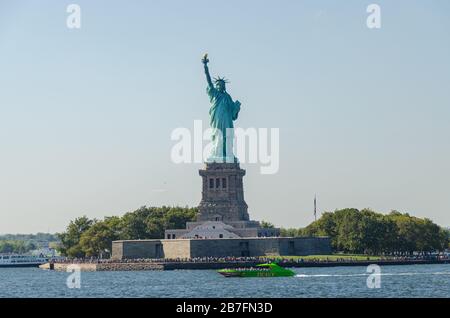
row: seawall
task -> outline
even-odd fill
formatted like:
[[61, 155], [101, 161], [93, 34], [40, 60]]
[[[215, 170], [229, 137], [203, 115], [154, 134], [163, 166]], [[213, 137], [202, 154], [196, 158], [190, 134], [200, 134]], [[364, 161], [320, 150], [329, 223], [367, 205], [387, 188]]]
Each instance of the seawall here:
[[78, 263], [74, 264], [70, 263], [59, 263], [53, 264], [47, 263], [40, 266], [38, 266], [42, 269], [60, 271], [66, 272], [70, 266], [79, 266], [79, 271], [133, 271], [156, 270], [164, 270], [164, 266], [158, 263], [95, 263]]
[[[67, 263], [58, 263], [52, 264], [48, 263], [38, 266], [42, 269], [61, 271], [67, 271], [68, 267], [72, 265], [77, 265], [81, 271], [134, 271], [157, 270], [216, 270], [226, 268], [252, 267], [262, 263], [260, 262], [248, 262], [243, 261], [239, 262], [147, 262], [132, 262], [128, 263], [122, 262], [96, 263], [79, 263], [75, 264]], [[354, 266], [368, 266], [372, 264], [376, 264], [382, 266], [409, 265], [432, 264], [450, 264], [450, 260], [381, 260], [375, 261], [322, 261], [292, 262], [283, 262], [279, 264], [285, 267], [297, 268], [308, 267], [331, 267]]]

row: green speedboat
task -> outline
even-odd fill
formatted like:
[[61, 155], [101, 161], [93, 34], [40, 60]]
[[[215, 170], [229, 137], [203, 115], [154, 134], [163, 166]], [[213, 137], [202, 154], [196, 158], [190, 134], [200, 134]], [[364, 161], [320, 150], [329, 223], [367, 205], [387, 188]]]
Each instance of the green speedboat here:
[[255, 267], [245, 268], [223, 269], [217, 272], [226, 277], [282, 277], [293, 276], [296, 274], [292, 270], [286, 269], [280, 266], [275, 263], [269, 263], [265, 264], [260, 264]]

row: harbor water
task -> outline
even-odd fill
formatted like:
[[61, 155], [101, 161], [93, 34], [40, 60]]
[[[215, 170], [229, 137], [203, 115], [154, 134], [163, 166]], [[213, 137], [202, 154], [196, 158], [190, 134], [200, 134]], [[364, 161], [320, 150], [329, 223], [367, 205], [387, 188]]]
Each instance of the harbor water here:
[[[36, 268], [0, 268], [0, 297], [181, 297], [185, 298], [196, 297], [296, 297], [304, 298], [313, 297], [389, 297], [450, 297], [450, 264], [435, 265], [382, 266], [381, 271], [375, 278], [379, 279], [379, 286], [373, 286], [373, 277], [367, 271], [367, 267], [295, 268], [296, 277], [262, 278], [225, 278], [213, 270], [138, 271], [106, 272], [80, 272], [79, 283], [80, 288], [68, 288], [67, 281], [72, 278], [71, 273], [43, 270]], [[368, 281], [372, 282], [369, 286], [378, 288], [369, 288]], [[77, 284], [68, 284], [73, 287]]]

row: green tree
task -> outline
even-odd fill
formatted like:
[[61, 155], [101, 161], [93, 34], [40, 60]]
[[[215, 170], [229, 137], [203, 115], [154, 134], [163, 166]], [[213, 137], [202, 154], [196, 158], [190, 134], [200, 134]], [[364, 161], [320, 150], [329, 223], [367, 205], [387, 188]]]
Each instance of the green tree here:
[[275, 228], [274, 224], [271, 223], [263, 220], [262, 222], [261, 220], [261, 227], [264, 228], [271, 229]]
[[306, 236], [308, 235], [303, 235], [303, 229], [289, 228], [281, 228], [280, 231], [280, 236], [283, 237], [293, 237]]
[[111, 249], [112, 241], [122, 239], [158, 239], [164, 237], [164, 231], [169, 228], [185, 228], [187, 222], [194, 221], [198, 211], [196, 208], [167, 207], [146, 207], [144, 206], [135, 211], [126, 213], [121, 217], [106, 217], [103, 221], [91, 220], [84, 216], [71, 221], [65, 232], [58, 235], [61, 241], [58, 249], [64, 255], [71, 257], [104, 257], [111, 253]]
[[59, 251], [64, 255], [71, 257], [84, 257], [85, 255], [81, 246], [80, 245], [80, 239], [83, 233], [87, 231], [93, 225], [94, 221], [89, 219], [85, 216], [77, 218], [73, 221], [71, 221], [67, 227], [65, 232], [58, 235], [58, 236], [61, 241], [61, 243], [59, 247]]
[[[296, 232], [308, 236], [330, 236], [333, 250], [354, 253], [377, 254], [387, 253], [388, 254], [410, 254], [414, 252], [428, 253], [434, 251], [440, 251], [445, 249], [448, 245], [449, 239], [448, 232], [437, 225], [428, 219], [422, 219], [398, 212], [394, 211], [387, 215], [380, 214], [368, 209], [364, 209], [360, 211], [356, 209], [344, 209], [333, 212], [325, 212], [320, 219], [312, 223], [302, 230]], [[282, 230], [282, 235], [291, 234], [296, 234], [294, 229]]]
[[110, 255], [111, 251], [112, 241], [120, 239], [121, 229], [120, 218], [116, 217], [109, 217], [102, 221], [96, 222], [91, 226], [84, 232], [82, 234], [80, 238], [79, 245], [84, 255], [90, 257], [98, 257], [103, 258]]
[[15, 248], [12, 242], [10, 241], [0, 241], [0, 253], [13, 253]]
[[150, 215], [151, 211], [145, 207], [141, 207], [141, 208], [133, 212], [128, 212], [122, 217], [123, 239], [146, 239], [150, 238], [151, 234], [148, 228], [147, 219]]
[[16, 240], [0, 240], [0, 253], [17, 253], [19, 254], [26, 253], [37, 248], [36, 244], [30, 241]]

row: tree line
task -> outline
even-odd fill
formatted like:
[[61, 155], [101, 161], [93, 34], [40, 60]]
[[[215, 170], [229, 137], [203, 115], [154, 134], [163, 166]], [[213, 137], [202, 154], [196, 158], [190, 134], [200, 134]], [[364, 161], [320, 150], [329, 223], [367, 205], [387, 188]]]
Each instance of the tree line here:
[[19, 254], [26, 253], [37, 248], [38, 246], [34, 243], [30, 241], [16, 240], [0, 240], [0, 253], [17, 253]]
[[[422, 219], [395, 211], [388, 214], [382, 214], [366, 209], [360, 211], [356, 209], [344, 209], [323, 213], [321, 218], [304, 228], [296, 229], [281, 229], [281, 236], [330, 236], [333, 250], [339, 252], [376, 255], [387, 254], [410, 254], [414, 252], [429, 252], [445, 250], [449, 245], [449, 231], [440, 227], [427, 218]], [[60, 241], [58, 249], [62, 255], [73, 257], [109, 257], [113, 240], [158, 239], [163, 238], [165, 229], [184, 229], [187, 221], [195, 221], [199, 209], [184, 207], [164, 207], [142, 207], [135, 211], [126, 213], [121, 217], [106, 217], [102, 220], [92, 219], [83, 216], [71, 221], [63, 233], [57, 234]], [[275, 227], [271, 223], [263, 221], [261, 225], [268, 228]]]
[[6, 234], [0, 235], [0, 253], [16, 253], [20, 254], [29, 252], [55, 242], [59, 240], [56, 235], [47, 233], [38, 233], [36, 234]]
[[164, 231], [167, 229], [180, 229], [185, 228], [186, 222], [194, 221], [198, 212], [197, 208], [167, 207], [145, 207], [145, 206], [135, 211], [126, 213], [121, 217], [116, 216], [110, 217], [106, 217], [102, 220], [90, 219], [85, 216], [77, 218], [69, 223], [65, 232], [58, 234], [60, 241], [58, 249], [62, 255], [79, 258], [86, 257], [108, 257], [111, 252], [112, 241], [117, 240], [146, 239], [159, 239], [164, 237]]
[[43, 242], [53, 242], [58, 240], [57, 236], [54, 234], [48, 233], [44, 233], [38, 232], [40, 233], [32, 234], [4, 234], [0, 235], [0, 240], [21, 241]]
[[323, 213], [320, 219], [301, 229], [282, 229], [282, 236], [330, 236], [334, 251], [363, 254], [378, 255], [384, 254], [391, 255], [398, 255], [413, 254], [414, 252], [425, 253], [444, 250], [449, 248], [449, 231], [433, 223], [430, 219], [414, 217], [406, 213], [403, 214], [397, 211], [393, 211], [387, 215], [375, 212], [369, 209], [358, 210], [350, 208]]

